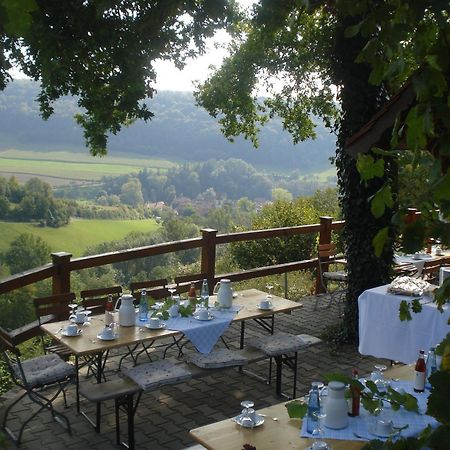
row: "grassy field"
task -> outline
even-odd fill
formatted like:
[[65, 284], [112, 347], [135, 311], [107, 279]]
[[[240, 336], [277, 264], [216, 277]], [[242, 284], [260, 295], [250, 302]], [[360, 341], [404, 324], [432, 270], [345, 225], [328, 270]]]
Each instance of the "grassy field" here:
[[51, 177], [58, 179], [81, 181], [93, 181], [100, 180], [102, 176], [116, 176], [138, 171], [144, 168], [165, 170], [176, 165], [166, 160], [150, 159], [142, 159], [138, 157], [126, 157], [108, 156], [101, 158], [91, 156], [87, 153], [62, 152], [38, 152], [15, 150], [0, 151], [0, 172], [4, 174], [22, 174]]
[[159, 226], [153, 219], [141, 220], [72, 220], [69, 225], [58, 229], [44, 227], [44, 228], [32, 224], [24, 223], [0, 222], [0, 233], [2, 237], [0, 241], [0, 253], [8, 249], [11, 241], [16, 238], [19, 234], [28, 232], [41, 237], [47, 242], [53, 251], [65, 251], [73, 254], [74, 257], [82, 255], [87, 247], [101, 243], [121, 239], [133, 231], [140, 232], [148, 232], [155, 231]]

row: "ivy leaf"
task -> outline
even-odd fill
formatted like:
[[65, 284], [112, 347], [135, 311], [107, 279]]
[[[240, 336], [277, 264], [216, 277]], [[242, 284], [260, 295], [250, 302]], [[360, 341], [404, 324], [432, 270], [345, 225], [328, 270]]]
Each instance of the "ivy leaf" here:
[[412, 320], [412, 316], [411, 316], [409, 304], [406, 300], [402, 300], [400, 303], [399, 310], [399, 317], [401, 321], [403, 321], [408, 320], [408, 321]]
[[288, 414], [290, 418], [296, 418], [303, 419], [307, 413], [307, 409], [308, 405], [306, 403], [299, 400], [295, 400], [285, 404]]
[[380, 229], [375, 236], [372, 241], [372, 246], [373, 244], [375, 254], [377, 257], [381, 256], [383, 249], [388, 238], [389, 227], [385, 227], [381, 229]]

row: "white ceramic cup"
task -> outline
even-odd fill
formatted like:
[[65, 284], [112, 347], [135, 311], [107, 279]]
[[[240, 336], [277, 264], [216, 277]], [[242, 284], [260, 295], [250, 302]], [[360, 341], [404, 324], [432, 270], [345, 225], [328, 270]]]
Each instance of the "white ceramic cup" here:
[[105, 327], [102, 332], [101, 335], [102, 338], [107, 339], [112, 339], [114, 336], [114, 331], [113, 329], [109, 327]]
[[393, 422], [391, 420], [387, 420], [377, 419], [376, 422], [375, 427], [375, 433], [383, 436], [386, 436], [392, 433]]
[[198, 312], [198, 318], [201, 320], [208, 320], [209, 316], [209, 313], [207, 309], [200, 309]]
[[154, 329], [156, 329], [160, 327], [161, 325], [161, 319], [158, 317], [150, 317], [148, 321], [148, 327]]
[[269, 299], [265, 298], [263, 299], [261, 299], [259, 306], [262, 309], [270, 309], [272, 305], [271, 301]]
[[84, 323], [86, 320], [87, 315], [83, 312], [77, 312], [75, 318], [75, 322], [78, 323]]
[[66, 331], [65, 329], [66, 334], [70, 335], [74, 335], [78, 334], [78, 328], [76, 324], [71, 324], [67, 326]]

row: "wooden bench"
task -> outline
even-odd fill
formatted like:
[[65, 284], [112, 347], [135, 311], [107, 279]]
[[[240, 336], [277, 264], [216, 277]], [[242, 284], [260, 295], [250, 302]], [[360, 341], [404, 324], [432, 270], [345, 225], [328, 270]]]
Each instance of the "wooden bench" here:
[[[204, 368], [188, 362], [169, 358], [146, 363], [136, 366], [125, 371], [125, 377], [98, 384], [85, 383], [80, 386], [80, 394], [89, 401], [96, 403], [96, 418], [93, 422], [85, 413], [81, 412], [97, 432], [100, 432], [101, 414], [101, 402], [114, 399], [115, 405], [116, 437], [117, 444], [134, 450], [134, 416], [143, 392], [158, 389], [166, 385], [180, 383], [190, 379], [208, 376], [228, 368], [238, 368], [274, 357], [277, 364], [277, 372], [276, 391], [279, 396], [281, 392], [281, 382], [282, 366], [285, 361], [282, 354], [275, 356], [260, 349], [248, 346], [243, 349], [232, 351], [241, 362], [219, 367]], [[120, 435], [120, 411], [124, 411], [127, 417], [128, 433], [128, 442], [122, 442]], [[305, 335], [299, 335], [305, 342], [303, 350], [322, 341], [314, 336]], [[157, 370], [162, 367], [171, 367], [175, 369], [176, 374], [171, 376], [162, 372], [158, 375]], [[142, 374], [150, 374], [147, 380], [142, 381]], [[297, 359], [295, 356], [295, 367], [294, 382], [296, 382], [296, 368]], [[154, 368], [158, 369], [153, 372]]]

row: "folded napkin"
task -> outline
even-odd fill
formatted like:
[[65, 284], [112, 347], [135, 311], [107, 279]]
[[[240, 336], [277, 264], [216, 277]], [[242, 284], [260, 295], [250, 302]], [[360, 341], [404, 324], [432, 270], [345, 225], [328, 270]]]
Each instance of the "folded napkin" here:
[[388, 287], [388, 292], [395, 294], [417, 296], [421, 296], [431, 292], [435, 287], [429, 283], [423, 280], [415, 278], [405, 276], [401, 276], [394, 279]]

